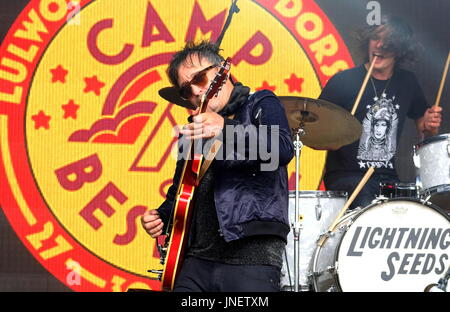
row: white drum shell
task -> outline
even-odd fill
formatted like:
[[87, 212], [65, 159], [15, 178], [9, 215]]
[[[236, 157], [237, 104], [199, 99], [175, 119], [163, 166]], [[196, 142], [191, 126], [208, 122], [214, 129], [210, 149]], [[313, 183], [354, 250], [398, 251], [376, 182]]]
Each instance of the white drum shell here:
[[414, 163], [416, 167], [419, 184], [422, 191], [441, 185], [450, 185], [450, 134], [446, 134], [429, 138], [421, 143], [415, 146], [414, 158], [415, 157]]

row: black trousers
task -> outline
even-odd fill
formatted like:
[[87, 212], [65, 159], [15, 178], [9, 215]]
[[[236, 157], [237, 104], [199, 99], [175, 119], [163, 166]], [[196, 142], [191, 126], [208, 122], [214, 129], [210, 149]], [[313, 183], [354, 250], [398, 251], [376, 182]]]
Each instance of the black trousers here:
[[280, 290], [280, 268], [268, 265], [233, 265], [204, 260], [193, 257], [187, 257], [182, 265], [181, 269], [174, 286], [174, 292], [276, 292]]

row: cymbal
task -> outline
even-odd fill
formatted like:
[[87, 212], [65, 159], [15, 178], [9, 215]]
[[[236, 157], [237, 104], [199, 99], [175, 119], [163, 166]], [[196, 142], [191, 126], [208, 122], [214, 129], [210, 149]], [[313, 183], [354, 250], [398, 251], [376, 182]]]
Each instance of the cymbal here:
[[335, 150], [341, 147], [352, 143], [360, 137], [362, 132], [362, 125], [350, 112], [339, 106], [325, 100], [291, 96], [278, 96], [285, 109], [289, 126], [294, 137], [295, 133], [294, 130], [302, 126], [304, 133], [300, 138], [303, 144], [314, 149], [323, 150]]

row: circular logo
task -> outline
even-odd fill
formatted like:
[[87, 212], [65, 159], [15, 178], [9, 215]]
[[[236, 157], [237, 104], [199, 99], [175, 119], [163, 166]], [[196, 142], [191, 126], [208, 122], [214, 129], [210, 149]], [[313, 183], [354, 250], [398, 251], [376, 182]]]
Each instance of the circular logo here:
[[[187, 111], [158, 97], [158, 90], [169, 85], [165, 71], [172, 54], [192, 39], [218, 39], [227, 17], [230, 1], [213, 1], [137, 0], [126, 2], [99, 0], [94, 1], [36, 0], [29, 3], [11, 28], [1, 48], [0, 71], [0, 146], [1, 152], [0, 175], [2, 190], [2, 207], [15, 230], [29, 250], [50, 272], [74, 290], [89, 291], [123, 291], [129, 288], [160, 289], [159, 281], [151, 279], [148, 269], [162, 269], [154, 242], [140, 227], [139, 217], [145, 211], [159, 206], [171, 181], [175, 165], [172, 150], [177, 141], [172, 132], [176, 125], [185, 123]], [[232, 74], [253, 90], [270, 89], [278, 95], [317, 97], [328, 78], [338, 71], [353, 66], [350, 55], [334, 27], [314, 1], [255, 0], [239, 2], [240, 13], [235, 14], [222, 42], [223, 55], [232, 57]], [[301, 162], [301, 188], [316, 190], [320, 185], [326, 152], [303, 147]], [[294, 161], [289, 165], [290, 187], [294, 187], [295, 169]]]

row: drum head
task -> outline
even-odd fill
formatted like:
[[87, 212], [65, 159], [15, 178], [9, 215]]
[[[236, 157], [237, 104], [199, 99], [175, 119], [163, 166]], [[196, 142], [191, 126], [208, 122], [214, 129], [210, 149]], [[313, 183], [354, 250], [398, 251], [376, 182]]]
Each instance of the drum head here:
[[419, 201], [410, 199], [394, 199], [370, 205], [357, 214], [353, 221], [343, 236], [337, 251], [337, 272], [340, 290], [353, 292], [362, 291], [403, 292], [407, 291], [422, 292], [429, 285], [437, 282], [444, 275], [450, 264], [449, 254], [450, 244], [450, 220], [448, 215], [439, 208], [429, 203], [424, 204]]

